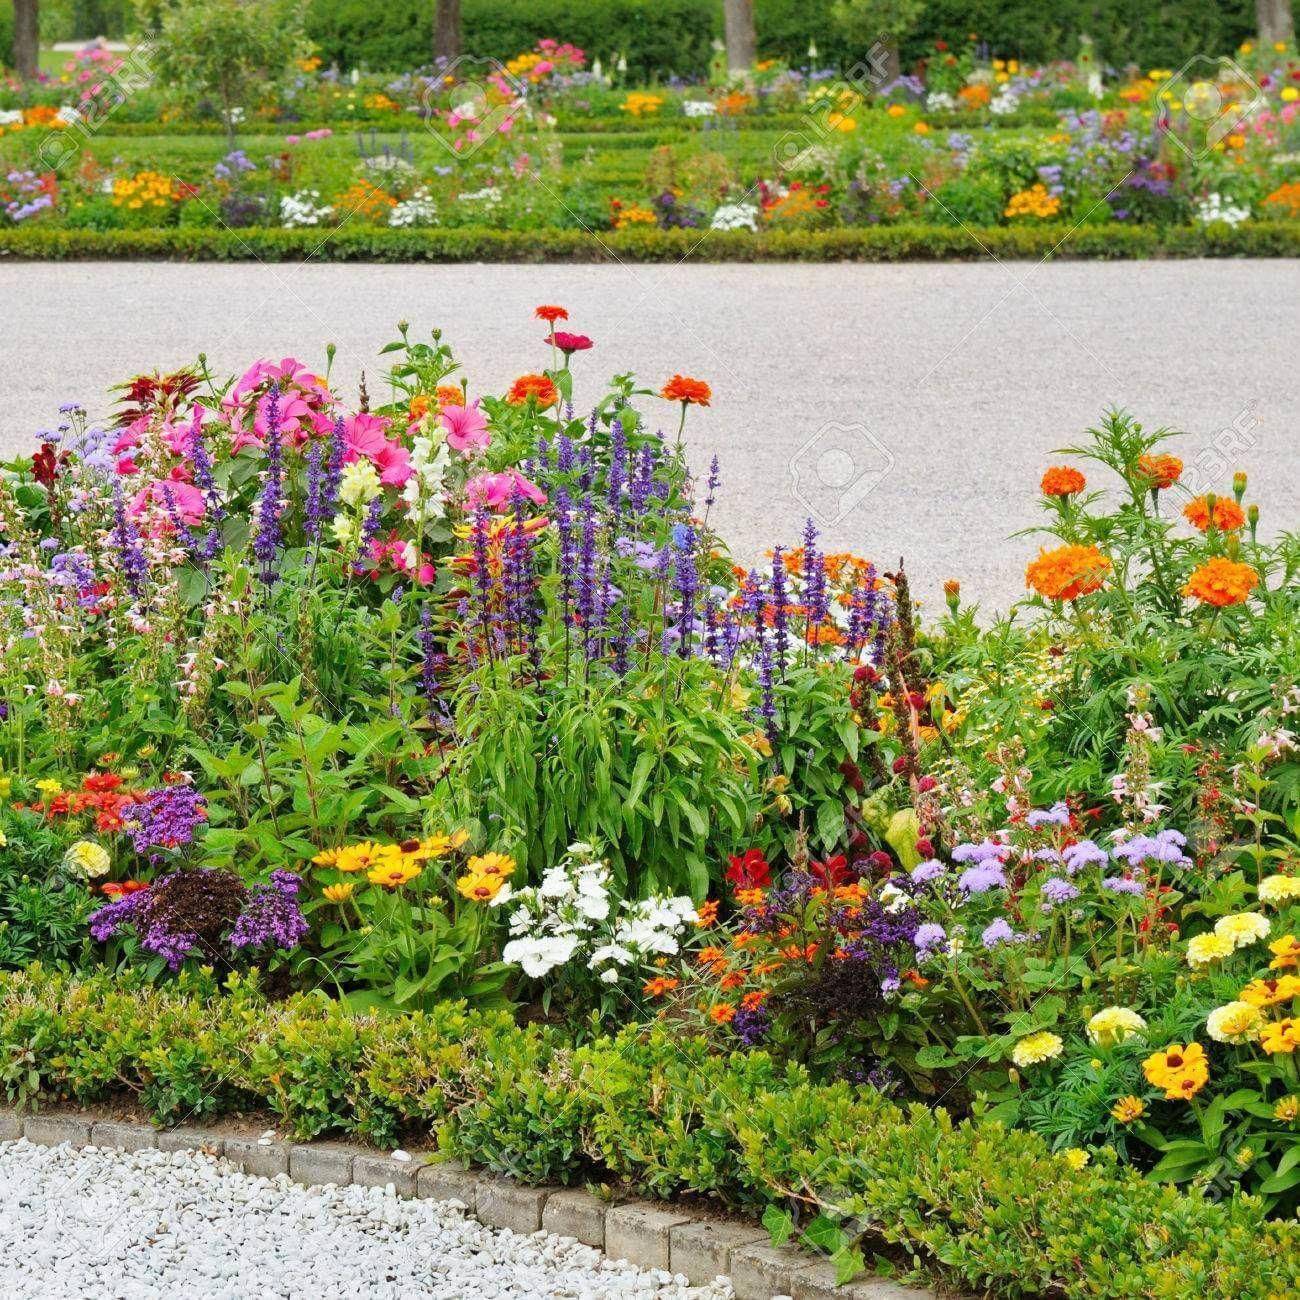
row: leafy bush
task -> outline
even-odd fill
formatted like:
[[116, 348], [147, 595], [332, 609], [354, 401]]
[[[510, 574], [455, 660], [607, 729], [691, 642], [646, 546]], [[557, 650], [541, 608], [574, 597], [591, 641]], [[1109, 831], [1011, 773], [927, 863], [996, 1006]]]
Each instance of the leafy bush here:
[[950, 1282], [1009, 1296], [1043, 1292], [1082, 1297], [1191, 1293], [1256, 1297], [1294, 1293], [1300, 1285], [1300, 1244], [1295, 1223], [1266, 1222], [1257, 1201], [1190, 1197], [1119, 1169], [1105, 1156], [1080, 1171], [1047, 1150], [1040, 1138], [979, 1117], [959, 1123], [922, 1107], [901, 1108], [872, 1090], [812, 1084], [797, 1067], [779, 1071], [761, 1054], [713, 1057], [695, 1040], [662, 1030], [629, 1030], [575, 1050], [552, 1030], [516, 1027], [504, 1016], [445, 1006], [425, 1017], [350, 1016], [312, 995], [269, 1006], [253, 982], [232, 976], [220, 994], [211, 975], [196, 973], [166, 991], [101, 975], [77, 979], [39, 966], [0, 977], [0, 1077], [10, 1099], [26, 1104], [71, 1098], [84, 1105], [120, 1100], [125, 1088], [157, 1122], [266, 1104], [295, 1137], [350, 1133], [387, 1146], [434, 1130], [446, 1151], [528, 1180], [569, 1180], [606, 1171], [649, 1193], [696, 1190], [747, 1208], [769, 1207], [765, 1221], [783, 1236], [798, 1216], [809, 1239], [835, 1252], [852, 1273], [866, 1231], [899, 1247]]

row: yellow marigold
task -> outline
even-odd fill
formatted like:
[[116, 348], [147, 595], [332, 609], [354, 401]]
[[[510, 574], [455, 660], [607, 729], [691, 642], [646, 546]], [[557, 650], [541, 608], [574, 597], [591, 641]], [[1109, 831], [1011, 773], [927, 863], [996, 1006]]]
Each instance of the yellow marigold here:
[[1231, 938], [1214, 933], [1206, 933], [1194, 937], [1187, 942], [1186, 958], [1189, 965], [1198, 968], [1223, 959], [1231, 955], [1236, 946]]
[[1259, 1039], [1261, 1046], [1265, 1052], [1276, 1055], [1293, 1053], [1300, 1045], [1300, 1019], [1290, 1017], [1274, 1022], [1268, 1022], [1262, 1028]]
[[1194, 1041], [1185, 1045], [1174, 1043], [1147, 1058], [1143, 1064], [1144, 1075], [1152, 1086], [1163, 1089], [1167, 1100], [1189, 1099], [1194, 1096], [1205, 1086], [1209, 1079], [1208, 1062], [1203, 1048]]
[[1257, 912], [1244, 912], [1223, 917], [1216, 922], [1214, 929], [1215, 934], [1232, 942], [1236, 948], [1244, 948], [1267, 937], [1270, 927], [1267, 918]]
[[1215, 556], [1193, 571], [1182, 590], [1183, 594], [1194, 598], [1205, 604], [1220, 608], [1244, 603], [1259, 584], [1259, 575], [1251, 565], [1233, 561], [1221, 556]]
[[1076, 1172], [1080, 1171], [1087, 1166], [1091, 1158], [1090, 1153], [1081, 1148], [1071, 1148], [1064, 1151], [1062, 1155], [1069, 1167]]
[[1051, 497], [1066, 497], [1083, 491], [1086, 485], [1086, 478], [1079, 470], [1066, 466], [1055, 466], [1047, 469], [1042, 478], [1040, 486], [1044, 495]]
[[1300, 976], [1292, 975], [1284, 975], [1279, 977], [1266, 977], [1253, 980], [1242, 989], [1240, 996], [1242, 1001], [1259, 1008], [1277, 1005], [1300, 997]]
[[[1232, 498], [1213, 497], [1213, 526], [1220, 531], [1229, 532], [1239, 530], [1246, 522], [1244, 513]], [[1211, 520], [1211, 497], [1202, 496], [1194, 499], [1184, 506], [1183, 514], [1192, 525], [1203, 532], [1208, 530]]]
[[1264, 903], [1280, 903], [1287, 902], [1300, 898], [1300, 877], [1278, 874], [1274, 874], [1261, 881], [1258, 890], [1259, 900]]
[[1110, 1113], [1115, 1120], [1121, 1124], [1126, 1125], [1130, 1124], [1142, 1117], [1145, 1112], [1145, 1103], [1139, 1098], [1131, 1094], [1120, 1097], [1111, 1108]]
[[1217, 1042], [1237, 1044], [1248, 1042], [1258, 1036], [1262, 1016], [1259, 1008], [1246, 1001], [1236, 1000], [1214, 1009], [1207, 1015], [1206, 1026], [1209, 1036]]
[[1048, 219], [1057, 215], [1060, 211], [1061, 201], [1059, 197], [1051, 194], [1041, 182], [1012, 196], [1003, 213], [1008, 218], [1027, 218]]
[[1040, 1031], [1019, 1040], [1012, 1049], [1012, 1061], [1018, 1067], [1023, 1068], [1049, 1060], [1059, 1055], [1063, 1048], [1063, 1040], [1057, 1035], [1048, 1031]]
[[1037, 558], [1027, 566], [1025, 583], [1050, 600], [1070, 601], [1099, 590], [1112, 567], [1111, 562], [1093, 546], [1065, 545], [1050, 551], [1043, 549]]
[[324, 898], [329, 902], [340, 904], [351, 898], [355, 891], [355, 884], [351, 882], [342, 882], [326, 886], [322, 891]]
[[1095, 1044], [1108, 1046], [1122, 1042], [1146, 1029], [1147, 1023], [1140, 1014], [1128, 1007], [1112, 1006], [1102, 1009], [1089, 1019], [1086, 1029], [1089, 1040]]
[[1292, 934], [1288, 934], [1269, 944], [1269, 949], [1275, 955], [1270, 963], [1270, 969], [1280, 970], [1291, 968], [1300, 968], [1300, 939]]

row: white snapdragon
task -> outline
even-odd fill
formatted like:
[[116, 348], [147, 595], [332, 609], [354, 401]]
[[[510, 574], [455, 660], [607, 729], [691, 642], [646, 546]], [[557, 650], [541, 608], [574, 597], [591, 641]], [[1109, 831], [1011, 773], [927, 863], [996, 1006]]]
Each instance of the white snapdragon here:
[[441, 433], [417, 435], [413, 441], [410, 456], [411, 474], [402, 490], [402, 499], [405, 505], [407, 517], [417, 528], [445, 517], [447, 497], [444, 482], [450, 463], [450, 452]]

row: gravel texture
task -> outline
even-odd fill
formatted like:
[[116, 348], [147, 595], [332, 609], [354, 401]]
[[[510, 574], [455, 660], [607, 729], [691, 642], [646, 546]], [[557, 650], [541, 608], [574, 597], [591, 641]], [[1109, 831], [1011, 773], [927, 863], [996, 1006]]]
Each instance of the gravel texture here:
[[243, 1175], [226, 1162], [195, 1152], [119, 1151], [36, 1146], [22, 1140], [0, 1144], [0, 1297], [39, 1300], [138, 1300], [189, 1295], [211, 1300], [348, 1297], [499, 1300], [527, 1297], [729, 1300], [733, 1293], [724, 1280], [696, 1289], [666, 1272], [638, 1270], [567, 1238], [540, 1232], [528, 1237], [484, 1227], [462, 1213], [457, 1203], [399, 1198], [390, 1188], [302, 1187], [281, 1176], [271, 1180]]
[[[0, 451], [25, 447], [65, 400], [100, 401], [106, 386], [141, 368], [176, 366], [206, 349], [215, 372], [228, 372], [258, 356], [294, 355], [320, 365], [326, 340], [340, 347], [336, 375], [350, 387], [403, 316], [418, 334], [441, 325], [465, 365], [472, 390], [496, 390], [549, 359], [531, 309], [540, 302], [563, 302], [597, 347], [577, 360], [579, 405], [614, 371], [633, 370], [656, 389], [675, 370], [711, 381], [715, 405], [688, 420], [688, 447], [697, 471], [718, 453], [724, 477], [714, 517], [744, 561], [778, 540], [793, 541], [810, 508], [822, 519], [830, 542], [889, 562], [906, 553], [918, 593], [934, 602], [944, 577], [959, 576], [967, 595], [1002, 606], [1018, 595], [1035, 539], [1008, 535], [1035, 523], [1034, 487], [1053, 450], [1071, 442], [1111, 404], [1129, 407], [1142, 421], [1186, 430], [1179, 453], [1210, 486], [1223, 487], [1232, 469], [1246, 468], [1266, 522], [1289, 528], [1300, 465], [1300, 387], [1295, 384], [1295, 342], [1300, 329], [1300, 260], [1120, 263], [1070, 262], [925, 265], [513, 265], [0, 264]], [[673, 428], [677, 412], [647, 398], [645, 408]]]

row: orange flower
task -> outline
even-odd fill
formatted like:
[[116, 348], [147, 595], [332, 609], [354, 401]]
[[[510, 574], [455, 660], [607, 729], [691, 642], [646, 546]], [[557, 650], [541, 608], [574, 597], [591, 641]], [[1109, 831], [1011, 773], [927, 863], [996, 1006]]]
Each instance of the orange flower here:
[[1259, 575], [1252, 566], [1216, 556], [1194, 570], [1182, 590], [1182, 594], [1193, 597], [1205, 604], [1221, 608], [1244, 603], [1259, 584]]
[[752, 973], [754, 977], [760, 978], [773, 973], [781, 969], [784, 963], [779, 960], [771, 960], [756, 964], [753, 968]]
[[710, 1008], [709, 1013], [710, 1018], [717, 1024], [726, 1024], [732, 1021], [736, 1013], [736, 1009], [733, 1005], [726, 1003], [719, 1003]]
[[706, 900], [697, 907], [697, 916], [696, 927], [702, 929], [712, 927], [717, 921], [719, 906], [718, 900]]
[[743, 996], [741, 1000], [741, 1005], [744, 1010], [749, 1011], [755, 1010], [762, 1006], [767, 997], [767, 992], [762, 990], [757, 990], [748, 993]]
[[667, 400], [678, 401], [687, 404], [710, 405], [711, 389], [707, 383], [691, 378], [676, 374], [663, 386], [660, 396]]
[[733, 971], [724, 975], [719, 982], [719, 988], [726, 991], [736, 988], [744, 984], [746, 978], [743, 972]]
[[756, 888], [739, 889], [735, 893], [736, 902], [743, 907], [761, 907], [765, 900], [765, 894], [762, 888]]
[[650, 998], [659, 998], [677, 988], [680, 982], [677, 978], [660, 976], [648, 980], [643, 986], [643, 993]]
[[450, 405], [464, 405], [465, 397], [463, 388], [454, 384], [439, 384], [435, 391], [436, 398], [439, 408]]
[[1043, 475], [1040, 486], [1044, 495], [1051, 497], [1067, 497], [1082, 491], [1086, 485], [1086, 479], [1082, 473], [1071, 467], [1050, 467]]
[[410, 399], [408, 410], [409, 420], [413, 422], [418, 421], [429, 411], [430, 401], [427, 395], [417, 394]]
[[1093, 546], [1066, 545], [1050, 551], [1043, 549], [1038, 558], [1030, 563], [1026, 571], [1026, 583], [1048, 599], [1068, 601], [1099, 590], [1112, 566], [1110, 561]]
[[523, 405], [531, 399], [535, 399], [539, 407], [544, 409], [558, 402], [558, 392], [552, 380], [548, 376], [537, 374], [526, 374], [515, 380], [506, 397], [508, 403], [514, 405]]
[[1183, 463], [1179, 458], [1168, 454], [1146, 454], [1139, 457], [1137, 464], [1137, 470], [1149, 483], [1153, 490], [1167, 489], [1177, 482], [1181, 475]]
[[696, 958], [698, 964], [702, 966], [716, 966], [725, 964], [726, 958], [725, 952], [722, 948], [714, 946], [702, 948]]
[[535, 317], [551, 324], [559, 320], [569, 320], [569, 314], [565, 308], [555, 305], [540, 305], [535, 310]]
[[[1239, 530], [1245, 524], [1245, 514], [1234, 500], [1216, 497], [1213, 506], [1213, 526], [1221, 531], [1229, 532]], [[1201, 532], [1207, 531], [1210, 525], [1210, 514], [1209, 497], [1201, 496], [1188, 503], [1183, 510], [1185, 517]]]

